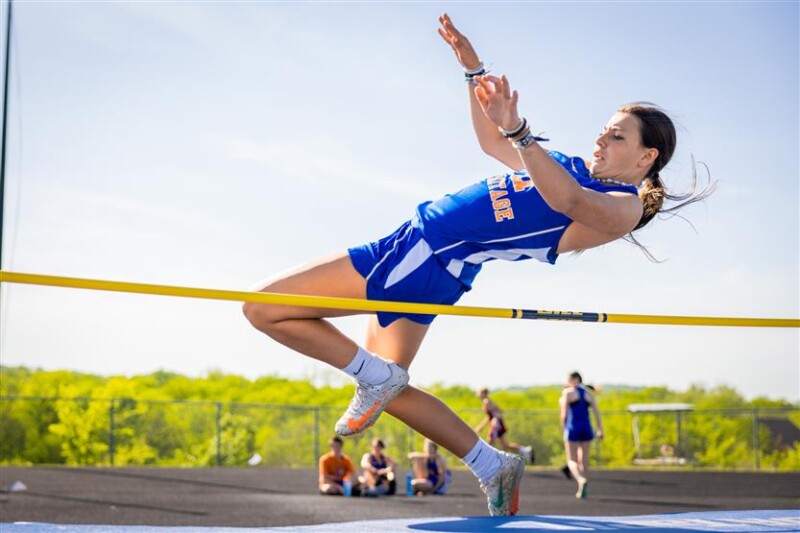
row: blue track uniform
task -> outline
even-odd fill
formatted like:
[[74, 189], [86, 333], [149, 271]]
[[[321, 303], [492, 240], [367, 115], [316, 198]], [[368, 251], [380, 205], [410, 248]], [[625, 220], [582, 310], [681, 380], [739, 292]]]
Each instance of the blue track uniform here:
[[581, 385], [575, 388], [578, 395], [578, 399], [568, 405], [568, 408], [565, 431], [565, 439], [572, 442], [584, 442], [594, 440], [594, 432], [590, 420], [589, 409], [590, 405], [586, 398], [587, 391]]
[[429, 458], [426, 463], [427, 473], [427, 478], [430, 483], [435, 487], [437, 485], [439, 477], [439, 469], [438, 464], [435, 458]]
[[[483, 263], [494, 259], [517, 260], [535, 259], [552, 264], [556, 261], [558, 243], [572, 220], [549, 207], [535, 187], [526, 170], [487, 178], [438, 200], [420, 204], [414, 217], [385, 239], [348, 250], [354, 266], [367, 279], [367, 298], [373, 300], [407, 301], [427, 303], [453, 304], [470, 288]], [[600, 192], [616, 191], [639, 195], [635, 186], [612, 185], [592, 179], [582, 159], [553, 151], [549, 153], [582, 187]], [[427, 325], [435, 317], [428, 315], [378, 313], [379, 322], [384, 327], [401, 316]]]
[[[429, 458], [426, 463], [427, 475], [427, 479], [434, 488], [439, 482], [439, 475], [440, 475], [438, 462], [433, 458]], [[441, 486], [433, 493], [437, 495], [444, 495], [449, 487], [452, 477], [451, 473], [449, 469], [445, 469], [444, 474], [443, 473], [445, 479]]]

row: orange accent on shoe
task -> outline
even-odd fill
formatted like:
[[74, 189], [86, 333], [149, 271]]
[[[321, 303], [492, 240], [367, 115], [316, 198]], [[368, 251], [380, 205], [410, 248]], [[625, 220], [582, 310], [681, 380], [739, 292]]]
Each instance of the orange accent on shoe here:
[[356, 420], [348, 417], [347, 424], [348, 428], [352, 431], [358, 430], [365, 421], [377, 410], [383, 400], [381, 399], [374, 404], [363, 416]]
[[510, 515], [516, 515], [519, 509], [519, 487], [517, 487], [514, 492], [513, 496], [512, 503], [509, 510], [510, 511]]

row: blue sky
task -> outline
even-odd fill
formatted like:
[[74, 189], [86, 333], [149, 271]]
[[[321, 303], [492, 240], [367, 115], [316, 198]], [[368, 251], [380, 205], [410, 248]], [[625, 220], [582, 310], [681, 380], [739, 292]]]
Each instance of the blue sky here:
[[[696, 229], [678, 219], [656, 222], [639, 236], [664, 263], [651, 264], [634, 246], [621, 242], [560, 260], [556, 268], [532, 262], [487, 264], [463, 305], [637, 313], [796, 317], [800, 315], [798, 149], [800, 145], [799, 15], [797, 2], [659, 3], [84, 3], [16, 3], [6, 202], [4, 269], [108, 279], [239, 289], [296, 264], [383, 236], [412, 214], [416, 205], [504, 169], [480, 152], [472, 135], [460, 69], [436, 31], [436, 16], [446, 9], [495, 73], [506, 73], [519, 92], [521, 113], [552, 139], [551, 147], [573, 155], [590, 155], [594, 137], [620, 104], [634, 100], [655, 101], [668, 110], [679, 125], [679, 148], [663, 177], [678, 191], [689, 184], [692, 156], [706, 163], [720, 188], [707, 202], [684, 211]], [[502, 386], [560, 383], [568, 371], [579, 368], [590, 382], [685, 387], [694, 384], [733, 386], [746, 394], [800, 399], [800, 332], [773, 330], [537, 323], [442, 317], [436, 321], [412, 369], [412, 382]], [[4, 286], [2, 364], [129, 374], [165, 369], [196, 375], [215, 369], [253, 376], [269, 373], [338, 382], [338, 375], [259, 336], [244, 320], [236, 304], [17, 286]], [[337, 323], [360, 341], [366, 319], [358, 316]]]

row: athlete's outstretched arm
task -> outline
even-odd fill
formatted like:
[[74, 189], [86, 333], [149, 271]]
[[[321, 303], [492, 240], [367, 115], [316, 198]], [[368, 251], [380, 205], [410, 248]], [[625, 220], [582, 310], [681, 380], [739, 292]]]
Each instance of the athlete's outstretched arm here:
[[[477, 139], [482, 150], [502, 163], [516, 171], [524, 168], [521, 160], [517, 152], [502, 136], [494, 123], [487, 118], [475, 96], [472, 85], [467, 83], [467, 89], [472, 123]], [[467, 70], [474, 70], [480, 66], [481, 62], [469, 39], [456, 29], [446, 12], [439, 17], [441, 27], [437, 30], [444, 40], [450, 45], [462, 67]]]
[[[630, 232], [640, 220], [642, 212], [641, 201], [633, 195], [622, 193], [602, 193], [582, 188], [538, 143], [534, 142], [516, 150], [540, 194], [551, 208], [566, 215], [571, 219], [601, 232], [620, 237]], [[488, 119], [496, 125], [508, 131], [514, 130], [521, 122], [517, 109], [518, 95], [517, 91], [511, 91], [507, 77], [483, 76], [475, 79], [479, 82], [475, 89], [476, 97]]]

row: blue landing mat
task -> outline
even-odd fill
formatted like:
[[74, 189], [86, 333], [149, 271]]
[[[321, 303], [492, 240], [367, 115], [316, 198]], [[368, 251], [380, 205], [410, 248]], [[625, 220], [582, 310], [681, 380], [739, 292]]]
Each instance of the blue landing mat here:
[[301, 533], [318, 532], [388, 533], [401, 532], [500, 532], [603, 531], [633, 531], [659, 533], [702, 532], [745, 532], [749, 533], [800, 532], [800, 510], [762, 510], [755, 511], [698, 512], [633, 516], [601, 517], [552, 516], [548, 515], [522, 516], [504, 518], [476, 517], [432, 518], [379, 520], [269, 528], [247, 528], [175, 527], [95, 525], [72, 525], [29, 523], [0, 523], [0, 531], [8, 533], [186, 533], [193, 531], [204, 533], [295, 532]]

